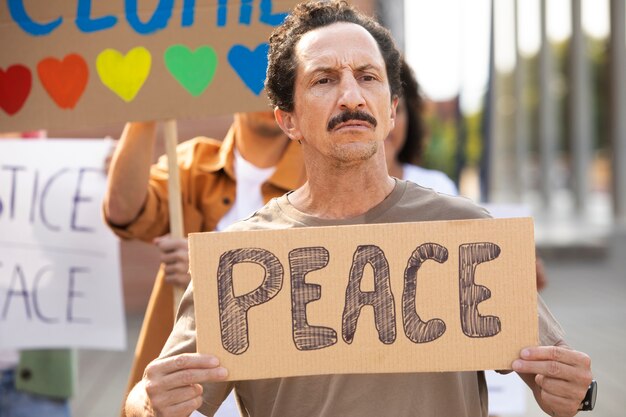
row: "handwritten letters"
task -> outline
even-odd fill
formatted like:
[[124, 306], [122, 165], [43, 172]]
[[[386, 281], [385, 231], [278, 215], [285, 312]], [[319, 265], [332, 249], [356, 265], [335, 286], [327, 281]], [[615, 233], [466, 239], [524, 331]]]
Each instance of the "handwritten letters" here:
[[[222, 344], [227, 351], [233, 354], [244, 354], [249, 344], [247, 313], [250, 308], [270, 301], [281, 290], [285, 270], [279, 259], [271, 252], [257, 248], [229, 250], [221, 256], [217, 276], [218, 283]], [[388, 261], [381, 249], [374, 245], [361, 245], [355, 250], [345, 297], [345, 305], [342, 318], [342, 336], [345, 343], [352, 344], [361, 309], [368, 304], [373, 307], [376, 327], [381, 343], [392, 344], [396, 338], [395, 302], [391, 287]], [[308, 272], [322, 268], [328, 263], [328, 251], [322, 247], [305, 247], [292, 250], [289, 254], [292, 304], [293, 334], [295, 346], [301, 350], [321, 349], [337, 343], [336, 331], [330, 328], [309, 325], [305, 305], [320, 298], [321, 290], [319, 285], [307, 284], [304, 278]], [[492, 243], [472, 243], [459, 246], [461, 261], [459, 267], [460, 284], [459, 299], [463, 332], [470, 337], [492, 337], [500, 332], [500, 319], [496, 316], [482, 316], [478, 311], [478, 304], [490, 297], [490, 289], [473, 283], [477, 264], [494, 260], [499, 252], [498, 246]], [[436, 318], [423, 322], [415, 306], [415, 294], [419, 267], [425, 260], [434, 259], [441, 263], [447, 260], [447, 249], [435, 243], [426, 243], [418, 247], [411, 255], [404, 274], [405, 284], [402, 299], [402, 312], [405, 334], [413, 343], [428, 343], [440, 337], [446, 332], [446, 325], [443, 320]], [[237, 297], [233, 295], [233, 265], [247, 261], [261, 266], [265, 271], [263, 283], [252, 292]], [[365, 265], [370, 265], [374, 272], [374, 291], [361, 291], [361, 282]]]
[[101, 201], [105, 186], [104, 159], [108, 153], [110, 145], [104, 141], [56, 140], [2, 140], [0, 144], [0, 348], [92, 347], [118, 349], [123, 348], [125, 341], [124, 320], [120, 285], [119, 254], [117, 241], [101, 219]]

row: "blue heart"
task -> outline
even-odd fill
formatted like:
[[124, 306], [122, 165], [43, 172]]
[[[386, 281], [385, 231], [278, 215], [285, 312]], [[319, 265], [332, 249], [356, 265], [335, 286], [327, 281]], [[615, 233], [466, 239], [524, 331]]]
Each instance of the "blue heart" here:
[[247, 87], [256, 95], [260, 94], [264, 87], [264, 83], [268, 61], [267, 57], [269, 49], [269, 44], [263, 43], [256, 47], [253, 51], [242, 45], [235, 45], [228, 51], [228, 61], [231, 66], [239, 76]]

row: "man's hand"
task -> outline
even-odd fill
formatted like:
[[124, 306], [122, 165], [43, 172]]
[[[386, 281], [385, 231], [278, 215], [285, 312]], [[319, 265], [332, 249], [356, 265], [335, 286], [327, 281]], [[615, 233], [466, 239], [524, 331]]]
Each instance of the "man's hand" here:
[[574, 416], [578, 411], [592, 378], [591, 367], [591, 359], [584, 353], [560, 346], [541, 346], [526, 348], [521, 351], [520, 358], [514, 361], [512, 366], [533, 390], [536, 399], [541, 408], [551, 416], [566, 417]]
[[160, 251], [160, 260], [164, 265], [165, 279], [168, 283], [186, 288], [191, 280], [189, 272], [189, 267], [188, 246], [187, 239], [181, 238], [173, 238], [167, 235], [154, 239], [154, 242]]
[[202, 405], [202, 387], [199, 383], [208, 382], [216, 382], [223, 381], [227, 375], [227, 370], [220, 366], [217, 358], [210, 355], [194, 353], [189, 353], [163, 359], [157, 359], [150, 363], [146, 369], [142, 381], [146, 397], [142, 414], [163, 417], [188, 417], [191, 413]]
[[543, 262], [538, 256], [536, 259], [536, 282], [537, 290], [538, 292], [544, 289], [547, 285], [547, 278], [544, 267]]

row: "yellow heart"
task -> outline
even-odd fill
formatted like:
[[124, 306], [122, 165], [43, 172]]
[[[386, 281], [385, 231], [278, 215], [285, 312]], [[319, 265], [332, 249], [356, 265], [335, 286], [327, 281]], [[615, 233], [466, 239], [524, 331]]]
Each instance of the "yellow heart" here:
[[145, 47], [135, 47], [124, 56], [117, 50], [108, 48], [99, 53], [96, 62], [96, 66], [98, 74], [103, 84], [115, 93], [126, 102], [132, 101], [143, 85], [149, 74], [151, 65], [151, 54]]

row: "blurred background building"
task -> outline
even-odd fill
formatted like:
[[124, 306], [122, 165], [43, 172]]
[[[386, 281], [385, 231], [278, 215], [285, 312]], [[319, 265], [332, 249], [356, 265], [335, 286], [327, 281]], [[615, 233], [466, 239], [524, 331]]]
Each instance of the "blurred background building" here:
[[626, 84], [625, 31], [626, 13], [623, 0], [443, 0], [435, 2], [424, 0], [378, 1], [377, 6], [382, 19], [392, 30], [413, 68], [430, 104], [427, 116], [430, 134], [424, 160], [426, 166], [444, 171], [460, 185], [461, 193], [478, 201], [503, 204], [523, 204], [531, 210], [538, 224], [537, 237], [539, 245], [597, 245], [616, 232], [623, 234], [626, 227]]
[[[626, 331], [619, 330], [626, 317], [626, 305], [621, 301], [626, 294], [626, 52], [626, 13], [625, 0], [407, 0], [394, 2], [378, 0], [378, 7], [385, 24], [392, 29], [430, 102], [427, 118], [430, 132], [424, 160], [426, 166], [444, 171], [459, 184], [460, 193], [481, 202], [513, 207], [523, 205], [533, 214], [538, 252], [545, 258], [549, 287], [541, 293], [566, 330], [568, 343], [592, 356], [594, 376], [604, 387], [595, 412], [598, 416], [622, 416], [626, 400], [620, 393], [620, 375], [626, 372], [626, 362], [621, 353], [626, 346]], [[545, 415], [528, 395], [526, 417]]]

